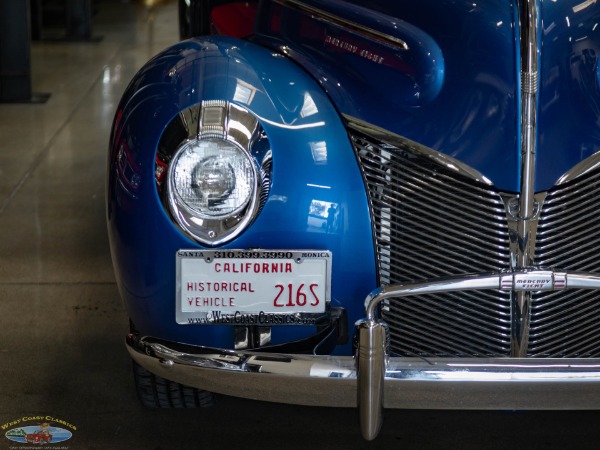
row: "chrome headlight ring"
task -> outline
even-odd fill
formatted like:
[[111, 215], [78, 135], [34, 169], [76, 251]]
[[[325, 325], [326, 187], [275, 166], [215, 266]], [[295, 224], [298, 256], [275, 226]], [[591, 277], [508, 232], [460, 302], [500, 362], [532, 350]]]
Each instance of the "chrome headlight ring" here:
[[225, 101], [205, 101], [201, 104], [186, 109], [173, 119], [164, 132], [158, 147], [155, 172], [157, 187], [164, 199], [163, 204], [174, 221], [189, 237], [207, 246], [218, 246], [230, 241], [244, 231], [257, 216], [265, 202], [271, 185], [270, 178], [272, 163], [268, 140], [256, 116], [244, 108]]

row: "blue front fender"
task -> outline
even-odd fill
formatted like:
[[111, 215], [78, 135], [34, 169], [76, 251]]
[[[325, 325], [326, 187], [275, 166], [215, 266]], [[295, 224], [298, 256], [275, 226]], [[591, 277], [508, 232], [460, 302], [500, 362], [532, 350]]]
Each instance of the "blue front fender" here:
[[[269, 139], [273, 155], [272, 186], [268, 200], [256, 221], [225, 248], [306, 249], [326, 249], [332, 251], [332, 306], [343, 306], [347, 311], [350, 324], [364, 315], [364, 298], [376, 285], [376, 275], [373, 243], [366, 193], [359, 167], [342, 120], [323, 90], [307, 73], [285, 57], [248, 42], [221, 37], [211, 37], [182, 42], [161, 53], [142, 68], [127, 88], [117, 112], [111, 138], [107, 188], [107, 215], [111, 248], [118, 284], [132, 320], [142, 334], [198, 345], [231, 348], [233, 344], [233, 327], [212, 325], [178, 325], [175, 320], [175, 255], [177, 250], [203, 247], [186, 237], [173, 223], [161, 204], [155, 184], [155, 160], [158, 143], [167, 124], [183, 110], [204, 100], [225, 100], [244, 107], [257, 116]], [[286, 326], [273, 328], [273, 344], [296, 340], [315, 332], [311, 327]], [[336, 221], [327, 226], [323, 217], [315, 213], [315, 206], [331, 205], [337, 206]]]

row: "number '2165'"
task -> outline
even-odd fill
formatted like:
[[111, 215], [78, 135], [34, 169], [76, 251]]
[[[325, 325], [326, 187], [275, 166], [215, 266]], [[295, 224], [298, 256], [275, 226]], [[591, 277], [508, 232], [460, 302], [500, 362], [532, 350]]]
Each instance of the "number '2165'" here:
[[[319, 305], [320, 301], [314, 289], [318, 288], [318, 284], [310, 284], [307, 289], [305, 283], [303, 283], [296, 288], [291, 283], [286, 286], [280, 284], [274, 285], [278, 292], [274, 300], [274, 307], [284, 307], [305, 306], [310, 300], [310, 306], [315, 306]], [[286, 299], [287, 296], [287, 302], [284, 303]]]

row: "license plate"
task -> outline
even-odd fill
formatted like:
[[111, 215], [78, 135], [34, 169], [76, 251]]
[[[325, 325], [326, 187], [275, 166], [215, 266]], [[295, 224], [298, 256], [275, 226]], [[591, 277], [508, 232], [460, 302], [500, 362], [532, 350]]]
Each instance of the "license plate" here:
[[177, 294], [176, 321], [181, 324], [217, 324], [246, 325], [293, 324], [314, 323], [307, 319], [312, 316], [323, 316], [330, 302], [331, 262], [331, 252], [319, 250], [179, 250], [176, 257], [177, 269]]

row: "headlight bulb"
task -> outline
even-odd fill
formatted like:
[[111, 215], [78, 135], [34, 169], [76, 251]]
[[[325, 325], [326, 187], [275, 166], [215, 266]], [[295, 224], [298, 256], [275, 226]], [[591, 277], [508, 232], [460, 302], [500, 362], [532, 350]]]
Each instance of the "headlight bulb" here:
[[192, 175], [191, 184], [192, 188], [197, 191], [198, 196], [202, 198], [202, 202], [206, 207], [211, 208], [219, 205], [225, 202], [235, 189], [236, 183], [235, 172], [231, 164], [219, 157], [212, 156], [204, 159], [196, 166]]

